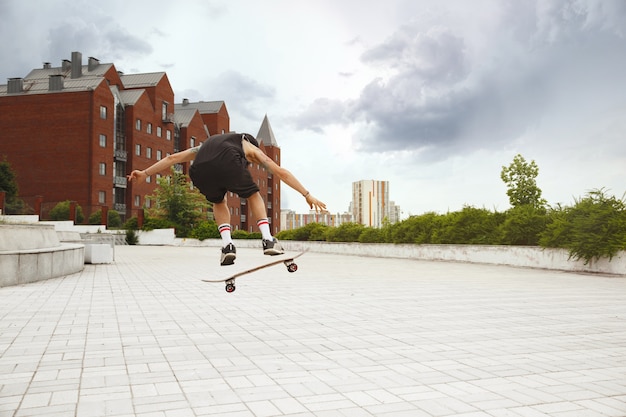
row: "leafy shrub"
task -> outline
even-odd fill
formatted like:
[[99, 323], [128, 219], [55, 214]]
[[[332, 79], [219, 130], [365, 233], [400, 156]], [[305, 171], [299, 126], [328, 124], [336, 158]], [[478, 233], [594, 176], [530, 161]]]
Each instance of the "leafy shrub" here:
[[[114, 210], [109, 210], [107, 213], [107, 226], [110, 228], [118, 228], [122, 226], [121, 218], [118, 212]], [[101, 210], [97, 210], [90, 215], [88, 221], [89, 225], [97, 225], [101, 224], [102, 212]]]
[[203, 240], [214, 238], [220, 238], [220, 234], [216, 224], [214, 221], [210, 221], [202, 221], [191, 230], [190, 237], [198, 239], [202, 241]]
[[132, 229], [128, 229], [127, 231], [126, 229], [126, 235], [125, 239], [127, 244], [130, 245], [136, 245], [138, 242], [138, 237], [136, 232]]
[[364, 225], [357, 223], [351, 223], [344, 223], [335, 228], [329, 229], [327, 235], [327, 240], [331, 242], [358, 242], [361, 234], [365, 229]]
[[514, 207], [506, 212], [506, 218], [500, 226], [501, 243], [511, 245], [538, 245], [541, 232], [545, 231], [547, 220], [546, 210], [545, 208], [527, 204]]
[[422, 244], [433, 243], [433, 236], [440, 227], [443, 217], [433, 212], [429, 212], [419, 216], [412, 216], [405, 220], [390, 226], [390, 242], [395, 243], [413, 243]]
[[603, 189], [590, 191], [584, 198], [577, 200], [574, 206], [556, 211], [552, 216], [552, 220], [546, 228], [540, 239], [540, 244], [545, 247], [562, 247], [568, 249], [571, 257], [577, 260], [582, 259], [587, 263], [605, 257], [612, 259], [618, 251], [626, 249], [626, 204], [623, 199], [607, 196]]
[[[49, 216], [51, 220], [56, 221], [65, 221], [70, 219], [70, 202], [71, 201], [67, 200], [62, 202], [57, 203], [53, 209], [49, 211]], [[76, 218], [75, 223], [80, 224], [84, 221], [84, 216], [81, 205], [76, 205]]]
[[498, 225], [503, 222], [504, 217], [502, 213], [494, 213], [487, 210], [466, 206], [459, 212], [449, 213], [442, 217], [440, 228], [433, 233], [432, 243], [453, 244], [495, 244], [498, 240]]

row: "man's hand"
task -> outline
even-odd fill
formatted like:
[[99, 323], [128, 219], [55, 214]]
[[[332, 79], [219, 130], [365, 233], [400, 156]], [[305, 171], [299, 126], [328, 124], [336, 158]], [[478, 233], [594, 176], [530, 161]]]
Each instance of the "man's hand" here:
[[127, 177], [128, 182], [135, 181], [135, 180], [139, 183], [140, 183], [146, 180], [147, 176], [148, 175], [144, 172], [146, 171], [137, 170], [133, 170]]
[[318, 212], [325, 212], [326, 210], [326, 204], [322, 202], [309, 193], [305, 198], [311, 209], [315, 209], [317, 213]]

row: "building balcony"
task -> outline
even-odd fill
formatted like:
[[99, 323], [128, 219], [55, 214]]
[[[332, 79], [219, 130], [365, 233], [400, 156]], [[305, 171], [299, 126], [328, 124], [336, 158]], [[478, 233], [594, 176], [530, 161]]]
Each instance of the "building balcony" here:
[[115, 203], [114, 206], [114, 210], [118, 211], [119, 212], [125, 212], [126, 210], [126, 204], [120, 203]]
[[114, 179], [114, 183], [115, 187], [122, 188], [126, 188], [127, 186], [127, 178], [125, 177], [115, 176]]
[[114, 158], [118, 161], [126, 162], [127, 160], [127, 151], [118, 149], [117, 148], [114, 152]]

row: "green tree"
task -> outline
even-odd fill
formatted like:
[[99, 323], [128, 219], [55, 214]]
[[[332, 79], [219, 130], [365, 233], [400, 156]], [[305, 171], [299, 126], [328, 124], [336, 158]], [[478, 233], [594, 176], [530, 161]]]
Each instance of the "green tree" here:
[[2, 161], [0, 161], [0, 191], [5, 191], [7, 199], [17, 197], [19, 188], [17, 183], [16, 176], [5, 156], [4, 156]]
[[170, 176], [160, 178], [154, 194], [148, 197], [155, 202], [155, 206], [149, 210], [150, 216], [161, 218], [166, 220], [176, 225], [176, 235], [179, 237], [188, 237], [195, 225], [207, 218], [203, 213], [203, 209], [208, 208], [209, 204], [204, 197], [196, 188], [192, 186], [187, 176], [182, 173], [177, 171], [172, 167]]
[[537, 185], [536, 179], [540, 170], [533, 159], [529, 164], [522, 155], [517, 154], [514, 158], [512, 163], [508, 167], [502, 166], [501, 178], [507, 187], [507, 193], [511, 206], [516, 207], [524, 205], [530, 205], [534, 207], [545, 207], [546, 201], [541, 197], [542, 191]]
[[22, 199], [18, 197], [19, 189], [17, 181], [17, 176], [11, 167], [5, 155], [2, 161], [0, 161], [0, 191], [5, 191], [5, 204], [6, 214], [30, 214], [34, 212]]

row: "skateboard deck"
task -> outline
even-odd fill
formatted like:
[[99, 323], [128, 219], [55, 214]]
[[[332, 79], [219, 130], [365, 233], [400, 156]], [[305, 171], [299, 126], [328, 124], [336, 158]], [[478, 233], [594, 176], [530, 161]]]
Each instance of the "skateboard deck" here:
[[203, 279], [202, 282], [217, 283], [225, 283], [225, 288], [226, 292], [231, 293], [235, 291], [235, 279], [256, 271], [282, 263], [287, 267], [288, 272], [292, 273], [297, 271], [298, 267], [294, 260], [304, 254], [307, 251], [305, 251], [293, 254], [287, 253], [280, 255], [273, 256], [270, 261], [255, 267], [252, 267], [236, 273], [225, 278], [212, 280], [208, 279]]

